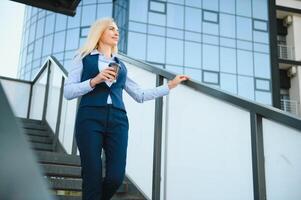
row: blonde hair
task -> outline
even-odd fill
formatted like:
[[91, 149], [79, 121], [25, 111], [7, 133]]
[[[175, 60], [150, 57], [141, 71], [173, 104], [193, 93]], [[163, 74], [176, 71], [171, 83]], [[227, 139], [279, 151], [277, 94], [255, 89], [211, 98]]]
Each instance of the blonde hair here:
[[[83, 58], [90, 53], [96, 48], [98, 47], [99, 40], [102, 35], [106, 29], [107, 28], [113, 23], [115, 23], [116, 24], [113, 18], [108, 17], [106, 18], [102, 18], [95, 21], [92, 25], [90, 29], [86, 40], [83, 46], [78, 50], [77, 55], [78, 55], [82, 58]], [[117, 45], [113, 47], [112, 48], [112, 53], [116, 54], [118, 52], [118, 48]]]

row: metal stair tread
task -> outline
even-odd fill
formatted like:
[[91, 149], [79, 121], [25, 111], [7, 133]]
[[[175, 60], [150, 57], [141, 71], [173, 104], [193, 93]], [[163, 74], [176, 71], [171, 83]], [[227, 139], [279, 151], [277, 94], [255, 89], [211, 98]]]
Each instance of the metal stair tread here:
[[53, 140], [52, 139], [52, 138], [46, 136], [34, 135], [28, 135], [27, 133], [28, 140], [32, 143], [40, 143], [51, 144]]
[[[145, 198], [133, 195], [125, 194], [117, 194], [113, 196], [111, 200], [145, 200]], [[82, 197], [80, 196], [70, 196], [56, 195], [56, 198], [59, 200], [82, 200]]]
[[81, 178], [81, 167], [77, 166], [56, 165], [52, 164], [40, 164], [41, 168], [42, 166], [43, 171], [46, 176], [66, 177], [73, 178]]
[[38, 160], [40, 163], [51, 164], [56, 164], [74, 166], [81, 166], [80, 157], [76, 155], [70, 155], [61, 153], [53, 152], [37, 151], [35, 152], [38, 158]]

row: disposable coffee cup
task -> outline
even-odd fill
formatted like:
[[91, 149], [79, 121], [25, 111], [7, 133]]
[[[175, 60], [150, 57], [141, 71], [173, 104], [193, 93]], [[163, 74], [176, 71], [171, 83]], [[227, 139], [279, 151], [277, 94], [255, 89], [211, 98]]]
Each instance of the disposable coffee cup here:
[[120, 68], [120, 65], [119, 64], [115, 62], [111, 62], [111, 64], [110, 62], [108, 66], [114, 68], [114, 69], [116, 73], [115, 80], [112, 82], [116, 82], [117, 80]]

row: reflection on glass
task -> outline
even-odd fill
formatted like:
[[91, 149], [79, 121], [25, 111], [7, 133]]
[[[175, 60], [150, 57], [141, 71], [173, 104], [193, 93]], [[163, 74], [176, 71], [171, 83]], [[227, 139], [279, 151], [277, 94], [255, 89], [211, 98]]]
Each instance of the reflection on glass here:
[[128, 55], [135, 58], [141, 59], [145, 59], [146, 53], [146, 36], [147, 35], [138, 33], [130, 32], [128, 34], [128, 40], [127, 55]]
[[226, 48], [222, 47], [220, 49], [220, 69], [222, 72], [235, 73], [236, 73], [236, 53], [235, 49], [230, 48]]
[[166, 13], [166, 3], [162, 2], [152, 1], [150, 1], [149, 6], [150, 11], [158, 12], [164, 14]]
[[218, 0], [203, 0], [203, 8], [205, 9], [218, 11]]
[[186, 68], [184, 70], [184, 74], [188, 75], [191, 79], [194, 79], [194, 81], [201, 82], [202, 80], [202, 70], [198, 69]]
[[232, 74], [230, 74], [220, 73], [220, 88], [223, 90], [236, 94], [237, 92], [237, 79], [236, 75]]
[[218, 86], [219, 82], [219, 74], [218, 72], [206, 71], [204, 69], [203, 74], [203, 81], [204, 83], [217, 84]]
[[203, 31], [202, 30], [201, 23], [200, 23], [202, 20], [202, 13], [201, 9], [192, 8], [188, 7], [185, 7], [185, 30], [189, 30], [199, 32]]
[[146, 23], [147, 21], [148, 5], [148, 1], [135, 0], [131, 0], [130, 5], [129, 19], [132, 20]]
[[166, 43], [166, 63], [171, 64], [183, 66], [183, 41], [174, 39], [171, 39], [167, 38]]
[[235, 14], [235, 0], [220, 0], [220, 11], [223, 12], [228, 13]]
[[255, 76], [258, 77], [263, 78], [270, 79], [271, 75], [270, 74], [270, 56], [267, 54], [258, 53], [254, 53], [254, 60]]
[[165, 38], [156, 36], [152, 36], [150, 35], [148, 36], [147, 47], [147, 60], [150, 61], [162, 63], [165, 63]]
[[251, 17], [251, 2], [252, 4], [251, 0], [236, 0], [236, 14], [239, 15], [244, 16]]
[[203, 56], [203, 69], [206, 69], [214, 71], [219, 71], [219, 51], [217, 46], [209, 45], [204, 44], [203, 47], [203, 52], [202, 50]]
[[90, 5], [88, 6], [83, 6], [82, 10], [82, 14], [81, 25], [84, 26], [90, 26], [95, 19], [96, 15], [96, 7], [94, 5]]
[[271, 91], [270, 90], [270, 81], [266, 79], [260, 79], [256, 78], [255, 81], [255, 83], [256, 89], [261, 90]]
[[235, 38], [235, 16], [221, 13], [220, 16], [220, 35], [223, 36], [228, 37]]
[[184, 19], [184, 7], [179, 5], [169, 4], [167, 6], [167, 26], [176, 28], [183, 29]]
[[76, 29], [72, 29], [67, 31], [66, 41], [66, 45], [65, 50], [71, 50], [76, 49], [78, 48], [79, 38], [79, 30], [78, 28]]
[[250, 77], [238, 76], [238, 95], [249, 99], [254, 100], [254, 81], [252, 77]]
[[64, 45], [65, 35], [65, 31], [61, 32], [55, 33], [54, 38], [54, 43], [53, 52], [60, 52], [64, 50]]
[[236, 21], [237, 29], [237, 37], [238, 39], [249, 40], [251, 41], [252, 39], [252, 22], [250, 18], [240, 17], [237, 16], [237, 23]]
[[184, 65], [190, 67], [198, 68], [201, 69], [201, 54], [202, 56], [201, 49], [201, 44], [193, 42], [185, 42], [185, 58]]
[[272, 100], [271, 93], [269, 92], [260, 91], [256, 91], [255, 94], [256, 95], [256, 99], [255, 100], [261, 103], [268, 105], [272, 105]]
[[253, 17], [259, 19], [268, 20], [268, 1], [266, 0], [252, 0], [252, 7], [253, 13]]

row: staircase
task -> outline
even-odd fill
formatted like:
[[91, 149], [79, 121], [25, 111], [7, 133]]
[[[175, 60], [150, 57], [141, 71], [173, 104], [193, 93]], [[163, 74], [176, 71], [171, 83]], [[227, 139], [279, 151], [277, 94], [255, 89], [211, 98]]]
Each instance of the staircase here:
[[[81, 200], [81, 186], [82, 182], [81, 175], [81, 167], [80, 160], [79, 156], [75, 155], [71, 155], [67, 154], [64, 150], [59, 144], [55, 151], [53, 147], [54, 135], [45, 123], [41, 121], [28, 119], [20, 118], [20, 121], [25, 133], [28, 137], [31, 144], [32, 149], [34, 149], [41, 167], [44, 172], [45, 179], [47, 178], [51, 192], [60, 200]], [[129, 180], [126, 178], [118, 191], [112, 199], [113, 200], [146, 200], [143, 196]]]

